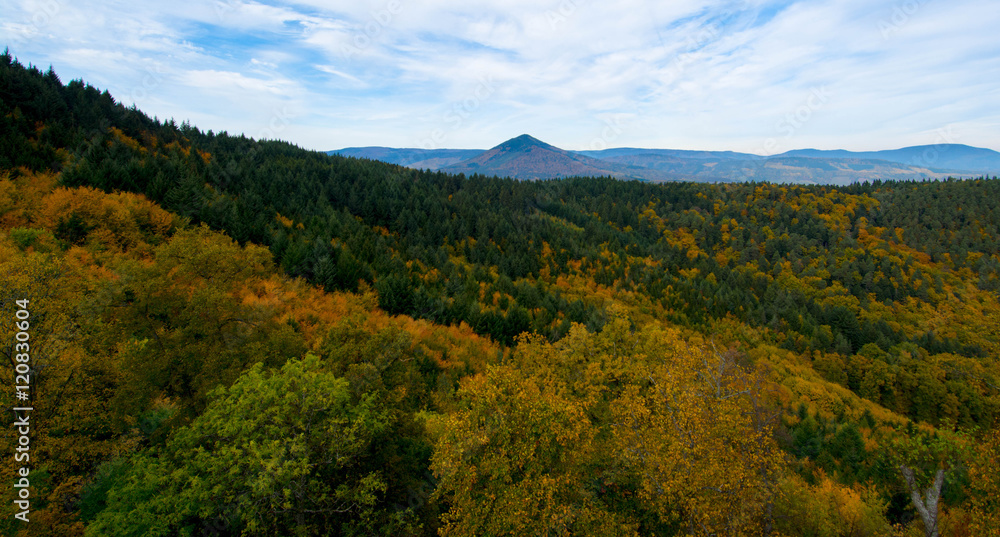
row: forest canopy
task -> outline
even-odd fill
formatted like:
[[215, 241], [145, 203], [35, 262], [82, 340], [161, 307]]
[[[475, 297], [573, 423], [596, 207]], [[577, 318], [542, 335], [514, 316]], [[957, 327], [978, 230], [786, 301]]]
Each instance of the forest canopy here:
[[[1000, 180], [987, 178], [920, 183], [879, 181], [842, 187], [743, 184], [649, 183], [590, 177], [530, 182], [495, 177], [451, 175], [308, 151], [280, 141], [260, 141], [152, 118], [78, 79], [64, 84], [54, 72], [24, 67], [6, 51], [0, 58], [0, 345], [8, 366], [2, 370], [5, 387], [16, 385], [18, 301], [30, 300], [31, 523], [6, 515], [0, 525], [10, 535], [520, 535], [854, 535], [921, 534], [935, 483], [941, 496], [932, 513], [939, 535], [983, 535], [997, 526], [996, 481], [1000, 312]], [[17, 481], [14, 428], [0, 453], [3, 482]], [[0, 395], [4, 408], [18, 407], [13, 387]], [[16, 489], [0, 490], [4, 505], [14, 506]]]

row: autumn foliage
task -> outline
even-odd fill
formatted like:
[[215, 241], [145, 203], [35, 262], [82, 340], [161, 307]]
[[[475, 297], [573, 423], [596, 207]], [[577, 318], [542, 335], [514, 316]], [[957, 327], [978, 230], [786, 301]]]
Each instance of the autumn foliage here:
[[[858, 184], [841, 188], [760, 184], [649, 184], [592, 177], [535, 182], [441, 174], [343, 158], [152, 119], [90, 86], [22, 66], [5, 52], [0, 63], [0, 341], [3, 386], [13, 386], [15, 301], [31, 303], [32, 523], [4, 515], [0, 529], [6, 535], [788, 535], [843, 536], [996, 534], [1000, 327], [1000, 181], [988, 178], [960, 181]], [[0, 443], [0, 480], [15, 480], [13, 442]], [[4, 389], [0, 406], [16, 407], [15, 391]], [[0, 502], [13, 506], [13, 487], [3, 487]], [[936, 518], [924, 516], [919, 505], [936, 505]]]

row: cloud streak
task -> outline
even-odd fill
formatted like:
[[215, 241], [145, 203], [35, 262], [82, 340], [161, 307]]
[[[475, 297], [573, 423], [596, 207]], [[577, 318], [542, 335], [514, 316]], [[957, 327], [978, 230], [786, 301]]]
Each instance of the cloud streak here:
[[[986, 38], [1000, 22], [1000, 13], [972, 0], [826, 1], [727, 0], [670, 2], [570, 0], [484, 2], [474, 6], [459, 0], [375, 0], [358, 2], [217, 0], [209, 3], [181, 0], [166, 3], [47, 0], [5, 0], [1, 39], [21, 61], [55, 68], [63, 78], [82, 78], [155, 115], [191, 121], [203, 128], [257, 135], [281, 109], [287, 124], [280, 137], [318, 150], [360, 145], [420, 146], [430, 137], [436, 147], [488, 147], [525, 131], [563, 148], [586, 149], [599, 145], [735, 150], [762, 153], [772, 139], [783, 150], [805, 147], [871, 150], [934, 142], [937, 131], [949, 127], [961, 143], [1000, 149], [999, 79], [982, 74], [1000, 72], [1000, 42]], [[804, 116], [803, 103], [820, 90], [830, 97], [789, 132], [788, 116]]]

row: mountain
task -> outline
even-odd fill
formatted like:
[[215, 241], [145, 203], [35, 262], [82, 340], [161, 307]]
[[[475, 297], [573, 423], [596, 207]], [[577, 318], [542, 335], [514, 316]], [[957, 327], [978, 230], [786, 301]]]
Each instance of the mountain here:
[[627, 164], [646, 167], [666, 173], [687, 177], [699, 182], [734, 182], [749, 181], [800, 184], [821, 184], [844, 185], [856, 182], [879, 180], [910, 180], [943, 179], [951, 175], [961, 175], [962, 172], [928, 168], [880, 160], [849, 158], [776, 157], [764, 158], [683, 158], [660, 156], [648, 154], [637, 154], [608, 158], [603, 162]]
[[1000, 174], [1000, 152], [961, 144], [939, 144], [908, 147], [899, 149], [868, 152], [854, 152], [843, 150], [823, 150], [809, 149], [793, 150], [777, 156], [781, 157], [803, 157], [833, 159], [873, 159], [927, 168], [931, 167], [977, 173]]
[[891, 181], [942, 179], [955, 175], [960, 175], [960, 172], [904, 164], [881, 160], [850, 158], [832, 159], [800, 157], [774, 157], [753, 161], [725, 161], [705, 172], [706, 174], [717, 175], [734, 179], [739, 177], [760, 182], [766, 181], [780, 183], [846, 185], [857, 182], [868, 182], [876, 180]]
[[444, 149], [425, 149], [413, 148], [399, 149], [377, 146], [369, 147], [352, 147], [327, 152], [327, 154], [351, 157], [372, 159], [417, 169], [424, 169], [437, 170], [443, 167], [461, 162], [483, 153], [486, 150]]
[[543, 142], [527, 134], [523, 134], [507, 141], [489, 150], [462, 162], [441, 168], [441, 170], [450, 173], [479, 174], [522, 179], [545, 179], [576, 176], [609, 176], [626, 179], [665, 180], [678, 179], [676, 175], [658, 170], [599, 160], [574, 152], [563, 150]]
[[674, 158], [685, 159], [734, 159], [751, 160], [765, 158], [757, 155], [728, 151], [711, 151], [637, 148], [613, 148], [602, 150], [584, 150], [577, 153], [601, 160], [617, 160], [622, 161], [632, 158], [639, 160], [646, 159]]
[[621, 148], [598, 151], [585, 151], [580, 153], [605, 162], [652, 169], [671, 174], [689, 177], [701, 182], [763, 181], [785, 183], [842, 185], [861, 181], [942, 179], [951, 176], [992, 175], [1000, 172], [1000, 154], [992, 150], [959, 145], [944, 144], [937, 146], [918, 146], [889, 151], [855, 152], [841, 150], [825, 151], [810, 149], [796, 150], [768, 157], [735, 152]]
[[327, 153], [382, 161], [418, 169], [439, 170], [454, 173], [496, 175], [524, 179], [538, 179], [577, 176], [607, 176], [658, 182], [676, 180], [703, 182], [721, 182], [762, 181], [799, 184], [823, 184], [844, 185], [856, 182], [873, 181], [942, 179], [951, 176], [994, 175], [1000, 173], [1000, 152], [958, 144], [946, 144], [908, 147], [894, 150], [863, 152], [836, 150], [800, 149], [768, 157], [739, 152], [633, 148], [619, 148], [573, 152], [562, 150], [525, 134], [507, 141], [489, 150], [463, 149], [398, 149], [383, 147], [347, 148]]

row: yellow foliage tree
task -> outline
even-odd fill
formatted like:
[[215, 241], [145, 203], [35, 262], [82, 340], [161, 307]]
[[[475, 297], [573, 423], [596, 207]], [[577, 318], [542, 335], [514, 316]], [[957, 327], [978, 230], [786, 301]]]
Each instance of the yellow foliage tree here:
[[994, 426], [985, 436], [981, 444], [976, 447], [975, 456], [969, 470], [969, 481], [975, 494], [971, 495], [971, 516], [972, 522], [970, 526], [973, 535], [986, 536], [1000, 536], [1000, 474], [997, 470], [1000, 465], [1000, 426]]
[[777, 527], [783, 534], [816, 537], [879, 537], [891, 534], [893, 530], [885, 517], [887, 503], [880, 498], [876, 488], [856, 485], [852, 487], [842, 486], [821, 472], [815, 486], [811, 486], [795, 474], [787, 476], [779, 485], [782, 491], [775, 511]]
[[468, 403], [466, 410], [451, 418], [432, 459], [432, 469], [439, 480], [437, 495], [451, 506], [450, 510], [442, 516], [441, 536], [484, 535], [634, 535], [634, 530], [620, 522], [598, 502], [593, 491], [584, 486], [588, 479], [584, 472], [586, 460], [594, 456], [594, 438], [596, 431], [587, 418], [584, 407], [559, 395], [558, 391], [512, 366], [491, 367], [483, 374], [472, 378], [463, 385], [462, 394]]
[[[636, 330], [622, 308], [611, 307], [611, 318], [599, 335], [577, 325], [555, 345], [536, 336], [523, 338], [509, 360], [466, 382], [461, 390], [468, 407], [452, 418], [438, 444], [432, 467], [441, 480], [438, 493], [450, 506], [441, 535], [478, 534], [608, 534], [638, 531], [677, 531], [692, 535], [767, 535], [783, 457], [771, 436], [772, 414], [765, 410], [766, 384], [759, 373], [737, 363], [733, 356], [687, 345], [678, 332], [651, 325]], [[611, 506], [629, 506], [613, 517]]]
[[774, 499], [778, 493], [777, 478], [783, 464], [783, 456], [771, 436], [773, 415], [765, 410], [763, 399], [765, 383], [759, 373], [741, 366], [727, 356], [687, 346], [663, 331], [652, 329], [641, 334], [644, 340], [639, 346], [645, 350], [649, 360], [633, 368], [631, 381], [613, 405], [615, 452], [641, 475], [641, 497], [662, 519], [677, 524], [687, 535], [765, 535], [770, 532]]

